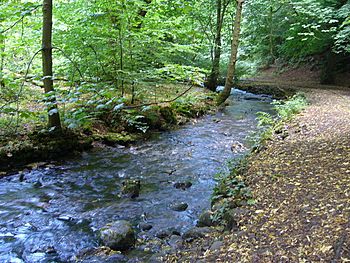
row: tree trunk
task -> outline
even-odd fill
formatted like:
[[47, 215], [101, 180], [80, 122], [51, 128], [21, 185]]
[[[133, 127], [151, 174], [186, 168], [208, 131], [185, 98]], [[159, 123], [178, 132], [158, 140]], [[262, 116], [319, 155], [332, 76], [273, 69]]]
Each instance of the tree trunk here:
[[0, 35], [0, 87], [4, 87], [5, 86], [3, 78], [3, 74], [5, 58], [5, 36], [1, 34]]
[[[45, 93], [54, 93], [53, 80], [53, 73], [52, 66], [53, 68], [52, 57], [52, 4], [52, 0], [43, 0], [43, 19], [42, 42], [42, 57], [43, 75], [43, 79], [44, 89]], [[48, 108], [48, 128], [54, 128], [57, 130], [61, 130], [61, 123], [59, 114], [57, 106], [56, 98], [54, 94], [50, 94], [48, 101], [50, 102], [50, 106]]]
[[333, 53], [331, 49], [330, 49], [327, 54], [324, 63], [323, 68], [321, 72], [321, 84], [323, 84], [330, 85], [335, 84], [335, 79], [337, 68], [338, 58], [337, 54]]
[[238, 48], [239, 44], [240, 30], [242, 14], [242, 11], [244, 0], [237, 0], [237, 4], [236, 15], [234, 23], [233, 35], [232, 37], [231, 52], [230, 61], [228, 67], [228, 71], [225, 84], [225, 87], [221, 94], [218, 97], [217, 101], [217, 105], [219, 105], [223, 104], [230, 95], [233, 84], [233, 80], [235, 72], [235, 68], [237, 59]]
[[206, 81], [205, 86], [209, 89], [213, 91], [215, 91], [217, 87], [218, 79], [218, 78], [220, 74], [220, 68], [221, 48], [222, 34], [222, 30], [226, 8], [228, 3], [224, 0], [225, 1], [219, 0], [217, 0], [217, 15], [216, 30], [216, 34], [214, 44], [214, 59], [213, 57], [211, 72]]
[[273, 32], [275, 25], [273, 23], [273, 15], [274, 13], [272, 3], [270, 3], [271, 7], [270, 5], [269, 20], [269, 25], [270, 29], [269, 36], [269, 43], [270, 55], [271, 57], [269, 63], [274, 63], [275, 59], [274, 52], [274, 32]]

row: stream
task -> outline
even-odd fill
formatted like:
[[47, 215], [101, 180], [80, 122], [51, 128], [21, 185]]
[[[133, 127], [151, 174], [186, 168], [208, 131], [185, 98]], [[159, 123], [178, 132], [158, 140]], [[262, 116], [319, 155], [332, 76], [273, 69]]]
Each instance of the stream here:
[[[235, 90], [229, 100], [229, 104], [224, 111], [192, 121], [176, 130], [154, 134], [150, 140], [128, 147], [110, 147], [92, 151], [58, 165], [51, 165], [0, 179], [0, 262], [75, 262], [75, 256], [84, 249], [101, 246], [95, 232], [107, 223], [122, 219], [131, 222], [137, 230], [138, 237], [144, 240], [154, 239], [158, 232], [171, 228], [181, 233], [195, 226], [197, 220], [202, 211], [210, 207], [210, 197], [215, 184], [214, 175], [224, 167], [227, 160], [243, 155], [241, 144], [248, 148], [247, 134], [256, 129], [256, 111], [272, 112], [269, 96], [259, 96]], [[136, 179], [141, 181], [141, 192], [139, 197], [133, 199], [121, 197], [121, 185], [127, 179]], [[147, 254], [141, 247], [137, 247], [126, 255], [130, 262], [143, 262], [156, 252], [156, 248], [149, 248]], [[174, 211], [169, 207], [176, 202], [185, 202], [188, 206], [187, 210], [182, 212]], [[174, 188], [174, 183], [191, 181], [192, 186], [186, 190]], [[144, 221], [153, 226], [148, 232], [141, 232], [136, 225]], [[240, 150], [232, 151], [232, 145], [240, 145]]]

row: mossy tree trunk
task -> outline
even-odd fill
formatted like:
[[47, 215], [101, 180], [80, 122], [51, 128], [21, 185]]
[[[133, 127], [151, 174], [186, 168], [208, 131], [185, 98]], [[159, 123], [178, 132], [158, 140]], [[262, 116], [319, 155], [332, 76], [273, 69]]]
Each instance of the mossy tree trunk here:
[[216, 28], [214, 44], [214, 54], [212, 62], [212, 66], [211, 71], [209, 75], [205, 84], [206, 87], [210, 90], [215, 91], [217, 87], [218, 80], [220, 73], [220, 65], [222, 38], [222, 31], [225, 13], [227, 8], [230, 1], [226, 0], [218, 0], [216, 1], [217, 5], [217, 13], [216, 17], [217, 19], [216, 24]]
[[47, 98], [50, 105], [48, 108], [48, 124], [49, 128], [53, 128], [56, 130], [61, 130], [62, 127], [58, 110], [57, 104], [56, 97], [54, 93], [53, 80], [52, 45], [52, 8], [53, 10], [52, 0], [43, 0], [43, 19], [42, 42], [42, 56], [43, 78], [44, 90], [47, 95]]
[[233, 32], [232, 37], [231, 51], [230, 60], [228, 67], [227, 75], [224, 89], [218, 97], [217, 101], [217, 105], [219, 105], [223, 104], [230, 95], [233, 84], [233, 80], [235, 72], [239, 42], [240, 34], [240, 28], [241, 24], [242, 12], [244, 0], [237, 0], [237, 6]]

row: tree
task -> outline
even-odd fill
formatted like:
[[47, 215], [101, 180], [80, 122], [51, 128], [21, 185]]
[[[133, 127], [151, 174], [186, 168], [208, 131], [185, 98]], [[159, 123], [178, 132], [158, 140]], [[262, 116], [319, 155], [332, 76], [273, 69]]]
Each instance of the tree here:
[[239, 44], [240, 32], [242, 13], [243, 6], [244, 0], [237, 0], [237, 6], [235, 19], [234, 23], [234, 27], [232, 35], [231, 52], [227, 75], [224, 89], [222, 92], [218, 97], [217, 101], [217, 105], [220, 105], [224, 103], [229, 96], [230, 95], [233, 84], [233, 79], [234, 77], [237, 58], [238, 48]]
[[43, 18], [42, 41], [42, 56], [43, 78], [44, 90], [47, 96], [49, 102], [48, 113], [48, 127], [58, 130], [62, 129], [60, 118], [57, 105], [56, 97], [54, 93], [53, 80], [53, 73], [52, 50], [52, 23], [52, 0], [43, 0]]
[[220, 73], [220, 62], [221, 54], [222, 46], [221, 48], [222, 42], [222, 30], [224, 23], [224, 19], [225, 15], [228, 5], [231, 2], [228, 0], [217, 0], [216, 3], [217, 10], [216, 13], [216, 28], [215, 32], [214, 49], [214, 53], [212, 63], [211, 72], [208, 77], [206, 82], [205, 85], [209, 90], [215, 91], [217, 87], [218, 78]]

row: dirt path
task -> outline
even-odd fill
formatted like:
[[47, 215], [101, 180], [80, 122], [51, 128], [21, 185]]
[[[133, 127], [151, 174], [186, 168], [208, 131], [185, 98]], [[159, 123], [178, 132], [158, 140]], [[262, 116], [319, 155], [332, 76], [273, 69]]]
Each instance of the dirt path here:
[[[183, 254], [179, 262], [330, 262], [350, 262], [350, 90], [305, 90], [312, 104], [287, 127], [289, 136], [284, 140], [276, 138], [267, 144], [267, 148], [253, 158], [247, 173], [248, 183], [252, 189], [255, 198], [258, 202], [256, 206], [249, 208], [249, 212], [239, 218], [239, 231], [218, 238], [223, 240], [224, 244], [218, 249], [206, 250], [193, 249], [187, 254]], [[210, 242], [206, 240], [201, 242], [206, 244], [213, 242], [213, 237]]]

